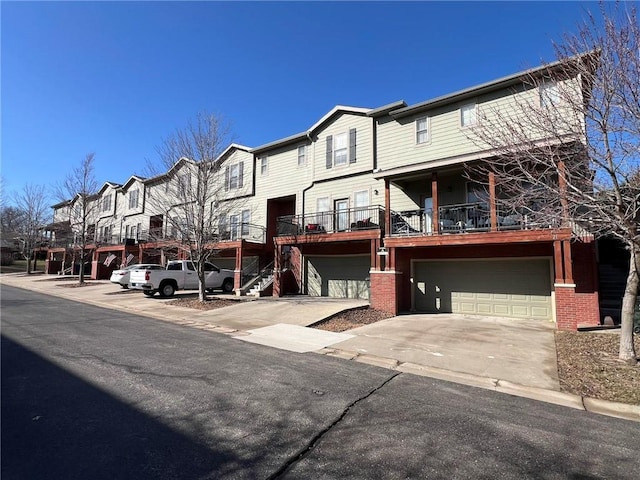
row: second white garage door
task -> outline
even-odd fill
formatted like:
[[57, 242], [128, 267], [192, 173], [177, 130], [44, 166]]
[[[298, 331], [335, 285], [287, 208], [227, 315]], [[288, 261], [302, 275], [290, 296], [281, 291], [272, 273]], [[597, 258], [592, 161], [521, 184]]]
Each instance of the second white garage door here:
[[305, 280], [308, 296], [324, 296], [338, 298], [350, 298], [369, 299], [369, 281], [370, 255], [360, 255], [358, 256], [321, 256], [305, 257]]
[[431, 313], [455, 313], [551, 320], [553, 318], [551, 292], [550, 263], [548, 259], [525, 259], [521, 260], [479, 260], [457, 261], [413, 261], [414, 281], [414, 303], [416, 311]]

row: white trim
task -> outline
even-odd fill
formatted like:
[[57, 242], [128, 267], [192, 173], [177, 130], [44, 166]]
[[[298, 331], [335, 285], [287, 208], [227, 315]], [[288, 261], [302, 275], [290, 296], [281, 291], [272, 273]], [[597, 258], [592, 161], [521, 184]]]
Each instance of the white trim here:
[[553, 284], [554, 288], [560, 287], [567, 288], [576, 288], [576, 284], [568, 283], [555, 283]]

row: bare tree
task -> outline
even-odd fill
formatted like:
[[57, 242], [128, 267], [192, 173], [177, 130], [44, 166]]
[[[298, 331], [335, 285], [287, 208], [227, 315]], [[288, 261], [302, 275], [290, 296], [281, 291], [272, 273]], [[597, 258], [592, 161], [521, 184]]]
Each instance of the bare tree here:
[[27, 273], [30, 274], [32, 269], [31, 258], [35, 255], [34, 248], [43, 240], [42, 233], [42, 228], [48, 221], [50, 217], [50, 209], [48, 203], [48, 197], [44, 186], [38, 185], [27, 184], [20, 193], [16, 194], [16, 208], [21, 214], [14, 230], [15, 239], [20, 243], [20, 253], [27, 262]]
[[608, 13], [609, 4], [601, 7], [604, 24], [590, 13], [576, 35], [566, 35], [562, 42], [555, 46], [557, 61], [523, 78], [523, 86], [510, 109], [487, 108], [479, 113], [479, 120], [469, 137], [496, 155], [479, 169], [484, 174], [494, 174], [499, 208], [528, 216], [529, 221], [552, 225], [572, 227], [576, 239], [587, 235], [616, 237], [630, 253], [630, 265], [622, 306], [619, 358], [630, 363], [637, 362], [633, 341], [633, 319], [639, 283], [640, 248], [640, 30], [635, 9], [629, 4], [619, 4]]
[[[165, 193], [161, 195], [154, 195], [147, 199], [150, 210], [163, 213], [166, 219], [165, 228], [176, 242], [165, 242], [169, 247], [178, 249], [193, 262], [198, 274], [199, 282], [199, 301], [206, 302], [205, 263], [218, 252], [213, 245], [220, 239], [219, 218], [229, 213], [236, 202], [225, 193], [227, 185], [221, 155], [230, 144], [231, 132], [230, 126], [221, 116], [202, 112], [184, 128], [177, 130], [158, 147], [160, 166], [166, 173], [160, 176], [160, 180], [165, 187]], [[148, 164], [149, 173], [156, 174], [159, 167]]]
[[57, 187], [57, 195], [61, 201], [69, 200], [69, 216], [72, 232], [74, 236], [74, 248], [79, 257], [80, 264], [79, 275], [79, 283], [84, 285], [85, 279], [84, 269], [87, 256], [87, 247], [94, 242], [95, 214], [98, 207], [96, 194], [99, 185], [94, 176], [94, 165], [95, 153], [90, 153], [67, 175], [62, 184]]

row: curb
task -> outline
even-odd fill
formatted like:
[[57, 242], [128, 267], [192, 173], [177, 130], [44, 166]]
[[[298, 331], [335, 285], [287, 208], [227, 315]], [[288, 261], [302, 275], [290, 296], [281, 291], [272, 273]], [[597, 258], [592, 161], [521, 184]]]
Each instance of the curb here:
[[531, 399], [570, 408], [632, 421], [640, 422], [640, 405], [635, 405], [615, 402], [568, 393], [523, 385], [508, 381], [453, 371], [415, 364], [409, 362], [401, 363], [394, 359], [369, 355], [363, 355], [353, 352], [330, 348], [326, 348], [317, 352], [328, 356], [355, 361], [419, 376], [424, 376], [485, 389], [497, 392]]

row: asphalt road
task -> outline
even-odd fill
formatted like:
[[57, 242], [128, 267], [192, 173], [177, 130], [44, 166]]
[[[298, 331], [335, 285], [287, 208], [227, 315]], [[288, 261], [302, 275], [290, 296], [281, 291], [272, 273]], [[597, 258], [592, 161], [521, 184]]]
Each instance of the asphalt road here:
[[636, 479], [640, 470], [640, 424], [460, 385], [313, 354], [295, 354], [235, 340], [227, 336], [104, 309], [4, 286], [1, 293], [2, 339], [1, 472], [2, 479], [203, 479], [207, 478], [290, 479], [508, 478], [581, 479], [601, 478]]

